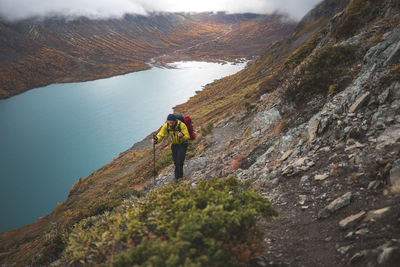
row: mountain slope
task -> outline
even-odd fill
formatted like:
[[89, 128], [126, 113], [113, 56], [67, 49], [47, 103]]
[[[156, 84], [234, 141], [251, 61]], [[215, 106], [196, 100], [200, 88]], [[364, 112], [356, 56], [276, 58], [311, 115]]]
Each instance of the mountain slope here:
[[[399, 259], [400, 241], [399, 229], [400, 199], [399, 195], [400, 141], [400, 77], [399, 73], [400, 55], [400, 2], [391, 0], [371, 1], [354, 0], [349, 2], [328, 0], [322, 2], [301, 21], [296, 30], [288, 40], [271, 44], [265, 52], [241, 72], [208, 85], [185, 104], [177, 106], [175, 111], [193, 116], [200, 137], [191, 144], [185, 166], [185, 174], [191, 188], [203, 183], [199, 177], [212, 181], [212, 177], [236, 176], [239, 180], [249, 183], [258, 194], [268, 197], [279, 215], [270, 222], [261, 221], [265, 250], [257, 255], [248, 250], [236, 250], [246, 262], [261, 266], [343, 266], [349, 264], [359, 266], [397, 266]], [[152, 175], [152, 155], [149, 136], [146, 140], [147, 148], [125, 151], [116, 159], [87, 178], [77, 182], [71, 190], [68, 200], [50, 215], [43, 218], [37, 223], [12, 232], [0, 234], [3, 262], [11, 264], [18, 259], [27, 262], [65, 264], [71, 261], [89, 263], [112, 262], [117, 253], [119, 260], [133, 261], [140, 247], [140, 240], [121, 238], [121, 234], [132, 233], [126, 222], [121, 222], [117, 228], [104, 230], [110, 222], [125, 216], [126, 202], [143, 203], [142, 193], [149, 196], [159, 188], [169, 191], [173, 170], [170, 164], [167, 144], [163, 143], [157, 149], [157, 166], [159, 174], [154, 181]], [[104, 257], [93, 259], [88, 252], [70, 255], [82, 246], [87, 246]], [[154, 228], [143, 233], [161, 244], [165, 241]], [[201, 237], [202, 232], [189, 231], [188, 238]], [[219, 206], [210, 205], [209, 210], [216, 211]], [[177, 190], [182, 193], [186, 188], [177, 186]], [[156, 221], [164, 217], [153, 214]], [[102, 233], [105, 239], [95, 239]]]

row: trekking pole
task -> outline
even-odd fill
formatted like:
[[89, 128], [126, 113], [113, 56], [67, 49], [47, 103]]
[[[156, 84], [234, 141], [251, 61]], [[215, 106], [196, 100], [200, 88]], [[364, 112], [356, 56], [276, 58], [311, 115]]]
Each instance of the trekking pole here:
[[155, 135], [153, 135], [153, 140], [156, 142], [153, 142], [153, 172], [154, 182], [156, 177], [156, 172], [155, 157], [155, 146], [158, 140], [157, 136]]

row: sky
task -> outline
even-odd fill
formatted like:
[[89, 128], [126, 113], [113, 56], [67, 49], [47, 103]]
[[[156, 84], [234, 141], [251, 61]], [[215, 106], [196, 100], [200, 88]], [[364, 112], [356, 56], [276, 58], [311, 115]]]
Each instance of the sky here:
[[145, 15], [149, 12], [180, 12], [225, 11], [229, 13], [249, 13], [268, 14], [277, 11], [289, 14], [293, 18], [299, 20], [321, 0], [0, 0], [0, 17], [4, 18], [10, 21], [14, 21], [34, 17], [41, 17], [57, 15], [62, 15], [69, 17], [85, 16], [91, 18], [110, 18], [121, 17], [125, 14], [132, 13]]

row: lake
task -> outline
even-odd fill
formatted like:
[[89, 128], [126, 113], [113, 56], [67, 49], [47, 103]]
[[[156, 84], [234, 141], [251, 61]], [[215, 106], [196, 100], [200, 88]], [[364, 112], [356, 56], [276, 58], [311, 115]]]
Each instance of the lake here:
[[38, 217], [48, 214], [57, 207], [57, 202], [63, 202], [67, 197], [70, 187], [81, 177], [86, 177], [99, 168], [161, 126], [174, 106], [185, 102], [206, 84], [239, 71], [245, 67], [245, 63], [235, 65], [200, 62], [178, 62], [171, 65], [175, 68], [157, 68], [94, 81], [51, 85], [35, 89], [8, 99], [0, 100], [0, 163], [0, 231], [7, 231], [36, 221]]

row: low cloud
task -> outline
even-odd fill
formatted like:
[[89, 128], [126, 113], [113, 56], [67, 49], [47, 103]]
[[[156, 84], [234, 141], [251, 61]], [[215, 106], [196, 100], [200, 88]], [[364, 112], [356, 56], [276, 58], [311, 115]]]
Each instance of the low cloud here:
[[33, 17], [42, 17], [58, 15], [69, 17], [85, 16], [91, 18], [100, 18], [121, 17], [125, 14], [130, 13], [145, 15], [149, 12], [179, 12], [183, 11], [188, 12], [192, 11], [196, 12], [209, 11], [225, 11], [229, 13], [243, 13], [248, 12], [262, 14], [272, 13], [276, 11], [286, 13], [295, 19], [299, 19], [322, 0], [216, 0], [67, 0], [0, 0], [0, 17], [13, 21], [25, 19]]

